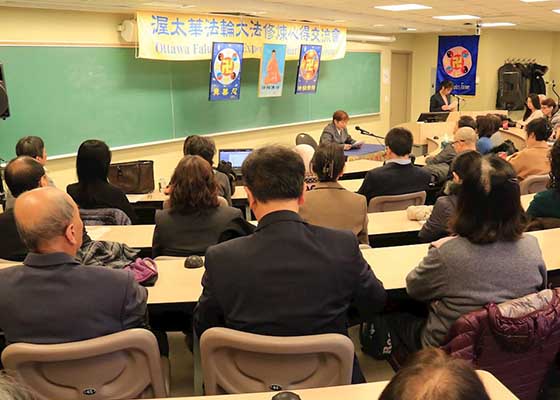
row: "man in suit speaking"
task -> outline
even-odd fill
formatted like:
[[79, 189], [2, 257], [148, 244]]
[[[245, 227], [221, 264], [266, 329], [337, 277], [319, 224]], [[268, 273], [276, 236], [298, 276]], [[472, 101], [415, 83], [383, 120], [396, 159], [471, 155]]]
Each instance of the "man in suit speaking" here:
[[349, 120], [349, 115], [345, 111], [337, 110], [333, 115], [333, 121], [326, 126], [323, 131], [320, 138], [320, 144], [331, 143], [335, 143], [344, 145], [344, 150], [349, 150], [357, 142], [348, 133], [347, 128], [347, 124]]
[[[270, 146], [253, 151], [243, 163], [242, 169], [250, 206], [259, 222], [254, 234], [212, 246], [207, 250], [205, 262], [206, 270], [202, 279], [203, 291], [195, 311], [194, 323], [197, 334], [201, 336], [208, 327], [221, 326], [257, 334], [276, 336], [298, 336], [331, 333], [347, 334], [347, 311], [352, 303], [364, 318], [383, 309], [386, 298], [385, 290], [361, 254], [356, 236], [350, 231], [335, 230], [307, 224], [297, 213], [303, 201], [305, 167], [301, 157], [292, 150], [279, 146]], [[356, 358], [353, 373], [353, 383], [365, 382]]]

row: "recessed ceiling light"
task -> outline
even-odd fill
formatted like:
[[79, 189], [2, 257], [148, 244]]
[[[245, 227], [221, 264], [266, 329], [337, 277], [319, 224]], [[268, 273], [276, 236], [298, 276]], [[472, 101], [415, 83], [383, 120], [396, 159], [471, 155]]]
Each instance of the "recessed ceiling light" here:
[[446, 16], [435, 16], [431, 18], [451, 21], [456, 20], [465, 20], [480, 19], [480, 17], [471, 15], [450, 15]]
[[399, 4], [401, 5], [379, 6], [375, 6], [376, 10], [377, 9], [388, 11], [401, 11], [422, 10], [430, 9], [433, 7], [417, 4]]
[[482, 23], [481, 26], [484, 27], [508, 27], [515, 26], [516, 24], [508, 22], [492, 22], [488, 23]]

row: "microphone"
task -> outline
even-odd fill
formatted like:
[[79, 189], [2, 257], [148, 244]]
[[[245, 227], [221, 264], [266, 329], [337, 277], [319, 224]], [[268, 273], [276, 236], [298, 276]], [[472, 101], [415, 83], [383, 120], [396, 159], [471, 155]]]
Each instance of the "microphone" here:
[[368, 131], [363, 129], [358, 126], [355, 126], [355, 129], [358, 130], [361, 134], [365, 134], [367, 135], [372, 134]]
[[461, 101], [465, 101], [465, 99], [458, 95], [453, 95], [457, 100]]

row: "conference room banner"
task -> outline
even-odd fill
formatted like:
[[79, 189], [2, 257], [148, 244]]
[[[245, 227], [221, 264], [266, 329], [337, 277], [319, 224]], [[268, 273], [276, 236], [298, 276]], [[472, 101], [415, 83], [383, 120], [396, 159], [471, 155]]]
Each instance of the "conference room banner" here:
[[346, 49], [346, 29], [341, 27], [277, 21], [248, 17], [210, 16], [156, 12], [137, 12], [138, 42], [138, 57], [159, 60], [197, 60], [212, 59], [212, 42], [239, 42], [244, 44], [244, 57], [261, 59], [263, 52], [264, 43], [286, 45], [286, 60], [298, 60], [300, 47], [303, 44], [321, 45], [323, 49], [323, 60], [343, 59]]
[[437, 88], [445, 80], [450, 80], [454, 86], [452, 93], [459, 95], [476, 95], [476, 76], [478, 56], [479, 36], [472, 36], [439, 36], [438, 62], [437, 65]]
[[298, 73], [295, 94], [305, 94], [316, 93], [317, 89], [320, 65], [322, 50], [321, 46], [317, 45], [302, 45], [300, 52], [300, 60], [298, 66]]
[[286, 45], [276, 44], [264, 44], [263, 49], [263, 54], [260, 67], [259, 78], [258, 97], [277, 97], [282, 96], [283, 83], [285, 66]]
[[225, 43], [215, 42], [213, 45], [211, 66], [209, 99], [210, 101], [229, 100], [239, 100], [241, 87], [241, 71], [244, 47], [242, 43]]

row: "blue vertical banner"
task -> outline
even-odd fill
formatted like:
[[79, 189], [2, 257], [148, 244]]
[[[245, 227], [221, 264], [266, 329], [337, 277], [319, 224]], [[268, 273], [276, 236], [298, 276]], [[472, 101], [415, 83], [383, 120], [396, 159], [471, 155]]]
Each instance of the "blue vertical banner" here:
[[441, 83], [445, 80], [450, 80], [454, 85], [452, 93], [460, 95], [476, 95], [476, 76], [478, 56], [479, 36], [439, 36], [439, 42], [436, 85], [439, 89]]
[[322, 45], [301, 45], [300, 50], [300, 55], [298, 67], [298, 73], [295, 94], [303, 94], [316, 93], [317, 89], [320, 66], [320, 62], [322, 49]]
[[214, 42], [212, 50], [209, 101], [232, 100], [239, 100], [240, 96], [240, 89], [243, 52], [244, 48], [243, 43], [234, 43]]

